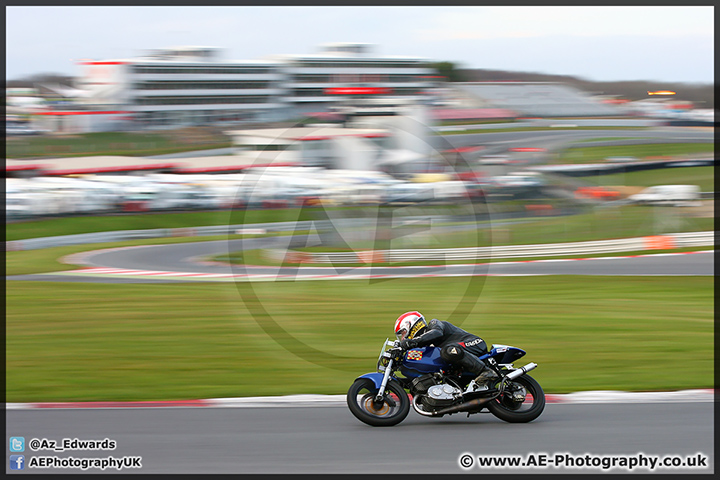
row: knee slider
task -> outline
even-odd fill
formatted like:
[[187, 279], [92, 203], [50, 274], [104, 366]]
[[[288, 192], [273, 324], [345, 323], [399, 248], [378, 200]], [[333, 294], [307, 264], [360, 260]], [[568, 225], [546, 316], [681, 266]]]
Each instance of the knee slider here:
[[441, 358], [448, 362], [452, 363], [456, 363], [463, 359], [465, 353], [463, 348], [455, 344], [447, 345], [441, 350]]

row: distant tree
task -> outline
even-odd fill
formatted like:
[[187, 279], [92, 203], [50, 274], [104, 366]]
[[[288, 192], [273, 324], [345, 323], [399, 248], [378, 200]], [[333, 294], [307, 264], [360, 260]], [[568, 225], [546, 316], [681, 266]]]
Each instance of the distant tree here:
[[36, 86], [36, 84], [51, 84], [72, 85], [76, 77], [55, 73], [41, 73], [39, 74], [35, 74], [17, 79], [10, 80], [6, 82], [6, 88], [32, 88]]
[[453, 82], [460, 82], [465, 81], [465, 77], [463, 73], [454, 62], [444, 61], [431, 64], [431, 67], [435, 69], [438, 73], [440, 75], [444, 76], [448, 81]]

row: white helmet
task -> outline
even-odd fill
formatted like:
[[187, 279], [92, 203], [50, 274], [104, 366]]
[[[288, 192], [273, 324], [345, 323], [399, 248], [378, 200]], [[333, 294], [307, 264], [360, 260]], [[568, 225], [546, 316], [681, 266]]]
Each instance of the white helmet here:
[[419, 311], [411, 311], [403, 314], [396, 320], [395, 327], [395, 333], [398, 340], [411, 339], [420, 334], [428, 326], [424, 316]]

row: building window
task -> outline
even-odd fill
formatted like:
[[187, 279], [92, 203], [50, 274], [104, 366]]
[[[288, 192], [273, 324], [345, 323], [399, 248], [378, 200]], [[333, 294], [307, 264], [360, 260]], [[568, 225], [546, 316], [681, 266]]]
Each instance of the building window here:
[[196, 89], [209, 90], [216, 90], [220, 89], [224, 90], [247, 89], [267, 89], [271, 85], [269, 81], [183, 81], [147, 81], [145, 82], [137, 82], [134, 88], [142, 90], [192, 90]]
[[131, 71], [136, 74], [264, 74], [271, 73], [275, 70], [270, 67], [225, 66], [186, 66], [164, 65], [134, 65]]
[[307, 97], [324, 96], [324, 89], [320, 88], [297, 88], [293, 90], [294, 96], [301, 97]]
[[250, 104], [267, 103], [270, 99], [266, 96], [208, 96], [196, 97], [186, 96], [164, 97], [141, 97], [136, 99], [137, 105], [194, 105], [217, 104]]
[[319, 61], [301, 61], [295, 64], [297, 67], [310, 68], [425, 68], [428, 66], [424, 63], [419, 61], [408, 61], [404, 62], [400, 61]]

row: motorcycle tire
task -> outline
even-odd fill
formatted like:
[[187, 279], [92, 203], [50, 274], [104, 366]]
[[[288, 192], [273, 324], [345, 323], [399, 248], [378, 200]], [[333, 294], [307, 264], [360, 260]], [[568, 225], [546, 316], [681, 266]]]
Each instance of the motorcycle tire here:
[[388, 381], [385, 391], [385, 398], [382, 404], [378, 405], [373, 401], [378, 389], [370, 378], [360, 378], [353, 383], [347, 394], [347, 403], [350, 410], [357, 419], [371, 426], [393, 426], [403, 421], [409, 413], [410, 403], [407, 393], [397, 381], [393, 380]]
[[497, 398], [486, 404], [487, 409], [498, 418], [506, 422], [513, 423], [526, 423], [534, 420], [541, 414], [544, 409], [545, 403], [545, 396], [542, 388], [537, 381], [527, 374], [525, 374], [511, 381], [515, 383], [521, 384], [533, 398], [533, 405], [526, 410], [512, 409], [505, 406], [502, 398]]

